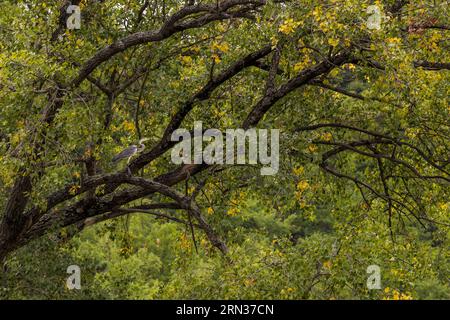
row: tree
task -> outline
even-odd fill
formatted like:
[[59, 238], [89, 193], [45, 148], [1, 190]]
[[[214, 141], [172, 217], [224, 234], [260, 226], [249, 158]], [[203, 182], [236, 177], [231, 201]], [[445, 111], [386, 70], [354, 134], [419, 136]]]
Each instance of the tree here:
[[[448, 3], [435, 4], [429, 1], [375, 1], [383, 14], [379, 30], [369, 29], [366, 22], [370, 14], [363, 13], [371, 1], [272, 1], [260, 0], [184, 1], [60, 1], [5, 1], [0, 20], [1, 43], [0, 86], [1, 189], [0, 260], [47, 233], [56, 232], [69, 238], [91, 225], [135, 213], [149, 214], [190, 226], [194, 239], [196, 230], [204, 232], [210, 244], [226, 254], [228, 250], [226, 235], [217, 219], [208, 219], [211, 198], [220, 198], [222, 194], [249, 190], [248, 198], [256, 198], [288, 209], [291, 202], [305, 210], [304, 194], [311, 191], [308, 181], [285, 176], [287, 172], [308, 164], [319, 168], [326, 174], [321, 183], [336, 187], [336, 179], [346, 180], [360, 195], [366, 211], [375, 208], [385, 219], [393, 240], [411, 225], [441, 235], [448, 229], [449, 167], [449, 114], [448, 87], [450, 63], [447, 34]], [[180, 127], [191, 129], [193, 122], [200, 120], [211, 128], [276, 128], [282, 131], [281, 148], [282, 174], [267, 178], [255, 176], [253, 166], [211, 166], [204, 164], [173, 165], [170, 160], [171, 134]], [[130, 162], [129, 170], [112, 167], [110, 160], [118, 150], [144, 137], [150, 138], [147, 149]], [[67, 8], [71, 3], [81, 7], [81, 30], [66, 30]], [[286, 189], [293, 180], [297, 188], [289, 194], [273, 194], [270, 190]]]

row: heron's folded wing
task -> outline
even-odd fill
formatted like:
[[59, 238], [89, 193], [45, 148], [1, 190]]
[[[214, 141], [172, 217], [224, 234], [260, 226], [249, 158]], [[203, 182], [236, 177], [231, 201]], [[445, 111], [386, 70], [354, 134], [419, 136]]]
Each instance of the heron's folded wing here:
[[115, 162], [116, 162], [122, 159], [125, 159], [133, 155], [136, 151], [136, 146], [131, 146], [125, 149], [121, 152], [112, 158], [112, 161]]

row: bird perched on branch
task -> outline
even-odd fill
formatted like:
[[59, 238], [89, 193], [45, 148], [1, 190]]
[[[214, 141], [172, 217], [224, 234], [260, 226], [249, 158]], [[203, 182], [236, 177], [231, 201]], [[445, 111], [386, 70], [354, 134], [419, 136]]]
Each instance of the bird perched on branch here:
[[129, 173], [131, 174], [130, 170], [128, 166], [130, 162], [132, 157], [139, 153], [140, 153], [145, 149], [145, 145], [142, 143], [148, 140], [147, 138], [142, 138], [144, 139], [139, 140], [138, 145], [132, 145], [122, 151], [118, 154], [113, 157], [112, 162], [116, 163], [121, 160], [128, 158], [127, 163], [127, 168]]

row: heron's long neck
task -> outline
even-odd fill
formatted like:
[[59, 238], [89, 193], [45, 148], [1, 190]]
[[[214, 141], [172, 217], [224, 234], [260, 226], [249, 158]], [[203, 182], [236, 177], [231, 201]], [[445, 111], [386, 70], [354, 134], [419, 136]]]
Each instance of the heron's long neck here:
[[140, 144], [138, 149], [137, 152], [141, 152], [145, 149], [145, 145], [144, 144]]

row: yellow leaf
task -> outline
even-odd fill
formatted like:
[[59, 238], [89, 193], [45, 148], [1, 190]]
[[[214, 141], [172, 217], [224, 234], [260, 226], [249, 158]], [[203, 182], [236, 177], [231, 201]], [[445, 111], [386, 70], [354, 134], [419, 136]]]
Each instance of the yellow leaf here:
[[133, 123], [126, 120], [123, 123], [123, 128], [127, 131], [131, 133], [134, 133], [135, 129], [135, 125]]
[[279, 27], [278, 31], [287, 35], [293, 32], [294, 32], [295, 29], [303, 23], [294, 21], [292, 18], [288, 18], [290, 19], [285, 20], [283, 24]]
[[221, 61], [220, 57], [216, 54], [213, 54], [212, 56], [214, 60], [214, 62], [218, 64], [218, 63], [222, 62]]
[[323, 268], [327, 270], [330, 270], [332, 266], [332, 262], [329, 260], [325, 261], [323, 264]]
[[311, 153], [315, 153], [318, 149], [318, 147], [316, 145], [312, 144], [308, 146], [308, 149]]
[[309, 183], [307, 181], [303, 180], [299, 182], [298, 182], [297, 186], [297, 190], [301, 191], [302, 192], [309, 188]]
[[77, 185], [73, 185], [69, 190], [69, 194], [74, 195], [77, 193], [80, 188], [81, 187]]
[[339, 39], [331, 38], [328, 39], [328, 44], [334, 47], [336, 47], [339, 43]]
[[192, 57], [188, 56], [182, 56], [181, 59], [182, 62], [188, 65], [192, 63]]
[[303, 166], [299, 166], [301, 167], [295, 168], [293, 169], [293, 173], [298, 176], [302, 175], [304, 171], [304, 167]]
[[323, 136], [322, 134], [323, 140], [327, 141], [331, 141], [333, 136], [331, 135], [333, 134], [326, 132], [328, 133], [324, 133]]

